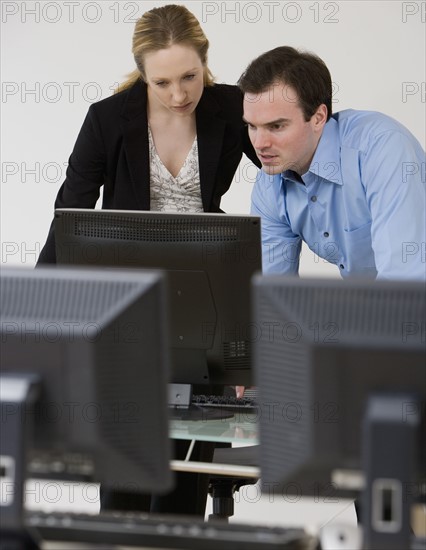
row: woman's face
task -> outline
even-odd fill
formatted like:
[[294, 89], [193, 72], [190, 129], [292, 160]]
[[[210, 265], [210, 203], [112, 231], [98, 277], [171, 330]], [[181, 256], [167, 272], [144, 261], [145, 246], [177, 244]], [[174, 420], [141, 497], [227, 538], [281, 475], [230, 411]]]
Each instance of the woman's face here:
[[145, 75], [148, 88], [148, 99], [150, 108], [163, 109], [172, 113], [183, 116], [191, 115], [195, 110], [203, 92], [204, 86], [204, 67], [197, 52], [192, 47], [174, 44], [168, 48], [149, 53], [144, 58]]

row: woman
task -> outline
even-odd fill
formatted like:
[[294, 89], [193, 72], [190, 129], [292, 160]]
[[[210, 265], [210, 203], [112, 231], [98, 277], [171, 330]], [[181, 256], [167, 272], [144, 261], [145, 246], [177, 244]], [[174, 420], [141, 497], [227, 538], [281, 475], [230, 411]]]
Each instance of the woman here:
[[[243, 152], [255, 163], [260, 166], [242, 121], [242, 97], [238, 87], [214, 83], [207, 65], [208, 41], [194, 15], [183, 6], [169, 5], [149, 10], [137, 21], [133, 38], [133, 52], [137, 67], [115, 95], [91, 105], [70, 158], [65, 181], [60, 189], [55, 202], [55, 208], [94, 208], [103, 185], [103, 208], [113, 209], [220, 212], [220, 198], [229, 188]], [[39, 263], [56, 263], [53, 226], [40, 256]]]
[[[55, 208], [94, 208], [103, 185], [102, 207], [107, 209], [205, 212], [220, 212], [220, 198], [228, 190], [243, 152], [260, 167], [242, 121], [242, 95], [237, 87], [214, 83], [207, 65], [208, 42], [195, 16], [183, 6], [168, 5], [147, 11], [136, 24], [133, 40], [133, 52], [137, 67], [115, 95], [91, 106], [70, 158], [65, 181], [57, 194]], [[204, 515], [208, 478], [191, 474], [178, 474], [176, 491], [168, 496], [154, 499], [153, 511]], [[111, 492], [102, 491], [102, 508], [129, 509], [147, 509], [147, 500], [140, 495], [117, 491]], [[37, 264], [56, 263], [53, 223], [47, 240]], [[192, 455], [195, 459], [206, 461], [212, 458], [213, 444], [197, 445]], [[177, 442], [175, 455], [185, 457], [186, 442]]]

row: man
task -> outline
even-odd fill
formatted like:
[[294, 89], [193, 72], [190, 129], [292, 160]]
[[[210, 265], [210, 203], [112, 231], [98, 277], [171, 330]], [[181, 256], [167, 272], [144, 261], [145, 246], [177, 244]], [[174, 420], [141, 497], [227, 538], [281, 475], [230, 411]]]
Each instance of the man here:
[[290, 47], [279, 47], [261, 55], [250, 64], [239, 80], [240, 87], [244, 93], [244, 119], [248, 125], [250, 138], [262, 165], [252, 193], [252, 213], [262, 217], [263, 268], [265, 273], [298, 273], [302, 239], [319, 256], [338, 266], [342, 276], [360, 275], [369, 278], [426, 280], [425, 154], [418, 142], [408, 130], [392, 118], [376, 112], [348, 110], [332, 115], [332, 85], [330, 73], [323, 61], [313, 54], [300, 52]]

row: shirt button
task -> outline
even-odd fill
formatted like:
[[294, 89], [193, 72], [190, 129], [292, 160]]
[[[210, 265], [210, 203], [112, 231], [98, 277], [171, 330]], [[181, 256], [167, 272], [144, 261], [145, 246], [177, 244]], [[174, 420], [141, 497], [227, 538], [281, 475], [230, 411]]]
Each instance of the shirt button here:
[[315, 195], [313, 196], [312, 196], [310, 200], [313, 202], [316, 202], [317, 201], [317, 197]]
[[339, 268], [343, 270], [344, 269], [344, 265], [342, 264], [341, 263], [339, 267], [341, 267]]
[[329, 233], [327, 232], [325, 232], [323, 233], [324, 237], [328, 238], [329, 237]]

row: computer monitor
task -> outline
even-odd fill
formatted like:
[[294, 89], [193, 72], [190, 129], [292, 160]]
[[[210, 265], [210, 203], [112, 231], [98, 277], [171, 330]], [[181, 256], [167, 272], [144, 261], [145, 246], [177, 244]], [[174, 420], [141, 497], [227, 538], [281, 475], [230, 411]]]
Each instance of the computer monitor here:
[[[371, 443], [384, 442], [375, 459], [380, 456], [379, 470], [396, 455], [410, 452], [399, 432], [412, 427], [417, 438], [415, 456], [407, 458], [410, 475], [403, 479], [412, 492], [420, 493], [426, 480], [424, 419], [426, 394], [425, 344], [426, 340], [425, 303], [425, 287], [423, 283], [387, 281], [368, 282], [359, 280], [346, 281], [275, 276], [256, 276], [253, 285], [255, 341], [254, 359], [256, 383], [258, 387], [261, 457], [260, 462], [263, 487], [294, 496], [314, 496], [322, 502], [336, 502], [337, 498], [356, 496], [366, 484], [365, 466]], [[398, 452], [393, 452], [385, 441], [383, 429], [372, 441], [370, 436], [383, 413], [383, 425], [392, 426], [392, 435], [397, 442]], [[395, 412], [389, 402], [395, 397], [399, 403]], [[423, 424], [423, 432], [414, 427], [420, 420]]]
[[251, 352], [250, 284], [252, 275], [261, 270], [260, 221], [258, 217], [220, 214], [192, 214], [102, 210], [61, 209], [55, 211], [55, 231], [57, 263], [64, 264], [131, 267], [136, 268], [158, 268], [166, 271], [169, 293], [170, 317], [171, 381], [179, 384], [252, 385]]
[[[21, 453], [25, 444], [27, 451], [24, 464], [30, 477], [50, 477], [68, 479], [90, 479], [116, 489], [161, 493], [170, 489], [173, 481], [169, 463], [171, 456], [168, 431], [167, 388], [169, 361], [167, 350], [165, 284], [163, 275], [155, 271], [134, 273], [129, 270], [84, 270], [73, 268], [63, 269], [50, 267], [33, 270], [2, 268], [1, 273], [1, 366], [2, 442], [1, 463], [2, 481], [9, 480], [13, 489]], [[31, 424], [33, 433], [25, 433]]]

